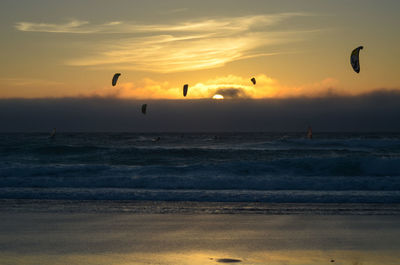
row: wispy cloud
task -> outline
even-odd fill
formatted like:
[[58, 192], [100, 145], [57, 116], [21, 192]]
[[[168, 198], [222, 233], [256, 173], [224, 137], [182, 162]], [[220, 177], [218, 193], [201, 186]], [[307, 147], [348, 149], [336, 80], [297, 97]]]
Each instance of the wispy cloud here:
[[186, 21], [173, 24], [143, 24], [132, 22], [113, 21], [99, 24], [93, 24], [89, 22], [75, 19], [60, 24], [52, 23], [18, 22], [15, 24], [15, 28], [20, 31], [41, 32], [54, 33], [89, 34], [110, 33], [108, 34], [123, 33], [129, 34], [147, 32], [181, 32], [185, 31], [198, 32], [212, 32], [231, 35], [230, 34], [249, 30], [250, 28], [257, 29], [261, 29], [266, 26], [274, 25], [289, 18], [307, 15], [304, 13], [278, 13], [280, 14], [262, 15], [257, 15], [231, 18], [229, 17], [213, 19], [205, 19], [190, 21]]
[[170, 35], [161, 35], [152, 37], [136, 38], [121, 40], [117, 44], [112, 42], [101, 45], [95, 55], [83, 58], [73, 59], [67, 62], [68, 65], [77, 66], [99, 66], [115, 68], [127, 70], [136, 70], [162, 72], [164, 73], [195, 70], [211, 68], [222, 66], [229, 62], [250, 57], [272, 55], [277, 53], [262, 54], [253, 52], [257, 47], [278, 42], [279, 37], [275, 36], [268, 40], [264, 40], [265, 34], [253, 34], [244, 36], [228, 37], [221, 37], [206, 35], [190, 35], [178, 37]]
[[72, 20], [71, 21], [61, 24], [38, 23], [26, 22], [18, 22], [15, 26], [18, 31], [37, 32], [60, 33], [91, 33], [95, 32], [94, 29], [90, 29], [84, 26], [88, 26], [89, 22], [86, 21]]
[[20, 22], [16, 24], [16, 28], [21, 31], [80, 34], [122, 34], [116, 41], [106, 37], [101, 41], [87, 43], [87, 49], [91, 51], [88, 56], [73, 58], [66, 61], [66, 65], [91, 67], [112, 68], [159, 72], [163, 73], [195, 70], [219, 67], [229, 62], [259, 56], [267, 56], [276, 54], [282, 51], [269, 51], [264, 48], [276, 44], [304, 40], [312, 31], [278, 31], [271, 27], [291, 18], [308, 15], [301, 13], [281, 13], [279, 14], [207, 19], [191, 21], [185, 21], [174, 24], [140, 24], [129, 22], [116, 21], [99, 24], [92, 24], [86, 21], [75, 20], [60, 24], [55, 24]]

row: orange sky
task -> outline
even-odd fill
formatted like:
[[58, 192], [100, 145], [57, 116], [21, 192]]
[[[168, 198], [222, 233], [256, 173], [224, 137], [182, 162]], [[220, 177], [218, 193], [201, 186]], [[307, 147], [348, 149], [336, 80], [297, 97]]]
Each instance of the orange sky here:
[[[31, 1], [24, 0], [17, 3], [7, 1], [0, 3], [1, 27], [4, 39], [0, 45], [0, 54], [2, 58], [0, 80], [0, 98], [89, 97], [93, 96], [144, 99], [173, 99], [182, 98], [182, 84], [189, 84], [188, 98], [209, 98], [219, 91], [230, 97], [260, 98], [311, 97], [335, 94], [346, 95], [358, 95], [375, 90], [400, 88], [398, 74], [400, 54], [397, 47], [400, 40], [397, 27], [400, 21], [395, 11], [400, 9], [399, 1], [324, 1], [248, 1], [220, 1], [217, 5], [212, 1], [185, 1], [183, 6], [180, 1], [154, 1], [150, 4], [141, 1], [119, 2], [111, 6], [106, 0], [95, 1], [96, 10], [92, 13], [94, 1], [61, 3], [53, 3], [49, 0]], [[350, 51], [359, 45], [365, 46], [361, 53], [361, 71], [358, 75], [352, 71], [349, 61]], [[116, 71], [122, 73], [117, 86], [111, 87], [111, 78]], [[255, 87], [249, 80], [254, 76], [257, 80]]]

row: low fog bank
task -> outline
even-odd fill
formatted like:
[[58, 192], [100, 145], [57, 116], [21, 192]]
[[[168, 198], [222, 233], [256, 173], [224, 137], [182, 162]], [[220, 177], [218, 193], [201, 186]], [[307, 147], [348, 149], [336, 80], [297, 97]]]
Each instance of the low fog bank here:
[[[400, 92], [390, 91], [372, 93], [355, 97], [294, 98], [290, 99], [270, 99], [254, 100], [250, 99], [212, 100], [192, 100], [188, 99], [176, 100], [129, 100], [94, 98], [29, 99], [0, 99], [0, 132], [47, 132], [56, 126], [58, 131], [79, 132], [151, 132], [155, 131], [164, 132], [263, 131], [305, 131], [308, 125], [312, 126], [315, 131], [356, 131], [361, 132], [400, 131]], [[146, 116], [141, 113], [141, 106], [144, 102], [148, 104]]]

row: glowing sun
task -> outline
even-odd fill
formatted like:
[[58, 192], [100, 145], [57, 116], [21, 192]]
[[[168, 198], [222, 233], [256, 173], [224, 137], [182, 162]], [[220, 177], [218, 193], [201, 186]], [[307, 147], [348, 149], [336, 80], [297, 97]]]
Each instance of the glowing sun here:
[[221, 100], [225, 98], [223, 96], [219, 94], [215, 94], [212, 98], [212, 99]]

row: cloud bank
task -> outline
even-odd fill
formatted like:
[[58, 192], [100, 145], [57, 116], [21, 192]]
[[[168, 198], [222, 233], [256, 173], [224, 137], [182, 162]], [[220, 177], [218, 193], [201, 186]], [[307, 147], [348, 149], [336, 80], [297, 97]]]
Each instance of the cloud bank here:
[[[319, 131], [361, 131], [368, 132], [391, 131], [400, 131], [400, 124], [397, 119], [400, 115], [400, 93], [393, 91], [376, 92], [360, 96], [346, 97], [335, 96], [320, 98], [264, 99], [255, 100], [247, 99], [227, 100], [223, 101], [209, 100], [127, 100], [99, 98], [31, 99], [0, 99], [0, 132], [29, 131], [40, 131], [49, 132], [56, 126], [59, 132], [67, 131], [86, 132], [100, 131], [165, 132], [169, 131], [182, 132], [221, 131], [306, 131], [308, 125], [311, 124], [316, 136]], [[141, 113], [140, 108], [143, 103], [148, 103], [146, 116]]]

